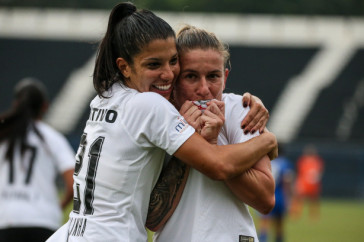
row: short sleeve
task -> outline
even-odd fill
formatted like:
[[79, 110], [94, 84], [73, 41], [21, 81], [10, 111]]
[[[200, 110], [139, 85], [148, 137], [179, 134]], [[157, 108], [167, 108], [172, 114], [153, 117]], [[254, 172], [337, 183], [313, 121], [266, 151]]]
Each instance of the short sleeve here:
[[128, 114], [127, 117], [123, 117], [123, 122], [130, 134], [137, 143], [143, 147], [158, 147], [164, 150], [169, 154], [172, 155], [195, 131], [185, 120], [179, 113], [173, 105], [160, 95], [152, 92], [148, 92], [144, 93], [140, 93], [134, 96], [132, 100], [129, 101], [126, 113]]
[[49, 126], [45, 124], [41, 124], [42, 131], [45, 135], [45, 142], [48, 150], [51, 154], [55, 162], [58, 171], [62, 173], [67, 170], [74, 168], [75, 164], [75, 153], [73, 149], [66, 138], [60, 133]]
[[242, 102], [242, 96], [234, 94], [223, 94], [223, 100], [225, 103], [225, 124], [223, 125], [225, 138], [229, 144], [239, 143], [244, 142], [254, 137], [259, 136], [259, 132], [244, 134], [244, 130], [241, 127], [241, 122], [246, 116], [250, 109], [249, 107], [243, 107]]

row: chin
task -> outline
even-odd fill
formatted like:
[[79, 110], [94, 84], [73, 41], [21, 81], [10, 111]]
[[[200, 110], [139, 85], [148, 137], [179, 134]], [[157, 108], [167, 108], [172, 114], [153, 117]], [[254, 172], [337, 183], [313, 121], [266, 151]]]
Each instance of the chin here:
[[169, 101], [171, 96], [170, 94], [168, 95], [161, 95]]

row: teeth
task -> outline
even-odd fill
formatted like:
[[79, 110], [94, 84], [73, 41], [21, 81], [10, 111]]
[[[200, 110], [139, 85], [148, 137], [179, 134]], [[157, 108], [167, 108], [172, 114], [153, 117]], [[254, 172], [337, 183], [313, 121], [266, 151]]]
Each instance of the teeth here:
[[160, 90], [165, 91], [169, 89], [170, 89], [171, 85], [172, 84], [167, 84], [169, 85], [153, 85], [154, 87]]

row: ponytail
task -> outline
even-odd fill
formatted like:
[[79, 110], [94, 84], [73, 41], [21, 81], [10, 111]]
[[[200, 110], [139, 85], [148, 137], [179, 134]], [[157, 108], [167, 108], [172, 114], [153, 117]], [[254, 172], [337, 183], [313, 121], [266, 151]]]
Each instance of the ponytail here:
[[122, 19], [126, 18], [134, 13], [137, 9], [133, 4], [129, 3], [120, 3], [113, 8], [110, 14], [108, 24], [107, 30], [105, 35], [99, 46], [93, 77], [94, 87], [99, 95], [102, 96], [102, 92], [109, 89], [110, 86], [116, 81], [124, 78], [119, 74], [115, 59], [118, 57], [115, 52], [113, 41], [115, 34], [115, 30], [116, 26]]
[[28, 129], [33, 129], [37, 136], [43, 141], [43, 137], [34, 124], [34, 121], [42, 116], [44, 109], [44, 107], [48, 101], [45, 87], [42, 83], [34, 79], [25, 79], [15, 86], [14, 98], [14, 105], [10, 110], [0, 115], [0, 143], [7, 141], [8, 145], [5, 158], [11, 162], [13, 159], [15, 146], [16, 142], [20, 142], [21, 154], [23, 154], [27, 147], [26, 140]]

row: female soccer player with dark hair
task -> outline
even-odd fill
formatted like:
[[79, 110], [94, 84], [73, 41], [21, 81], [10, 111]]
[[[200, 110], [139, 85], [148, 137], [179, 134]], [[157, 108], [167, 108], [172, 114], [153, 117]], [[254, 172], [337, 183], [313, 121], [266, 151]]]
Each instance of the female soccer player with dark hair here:
[[[145, 226], [150, 194], [162, 168], [166, 152], [177, 157], [184, 162], [214, 179], [224, 179], [235, 176], [248, 168], [267, 153], [276, 156], [276, 140], [274, 134], [266, 133], [248, 143], [225, 146], [211, 145], [189, 125], [168, 100], [162, 96], [151, 91], [158, 89], [166, 93], [171, 92], [173, 84], [179, 72], [178, 56], [175, 40], [175, 33], [169, 24], [148, 10], [138, 10], [132, 3], [122, 3], [112, 8], [106, 33], [100, 44], [93, 77], [95, 88], [98, 94], [90, 104], [91, 112], [82, 136], [77, 155], [74, 179], [74, 207], [68, 222], [51, 237], [51, 241], [148, 241]], [[205, 125], [202, 129], [201, 133], [210, 137], [217, 136], [221, 125], [212, 113], [205, 117]], [[260, 149], [253, 151], [250, 147]]]
[[[44, 241], [61, 226], [63, 215], [62, 211], [72, 200], [72, 191], [74, 163], [74, 152], [65, 137], [42, 121], [42, 117], [47, 109], [48, 103], [46, 89], [42, 83], [33, 79], [26, 79], [17, 84], [12, 108], [7, 112], [0, 115], [0, 242], [7, 242]], [[59, 174], [63, 177], [65, 188], [63, 199], [60, 205], [56, 183], [56, 178]]]

